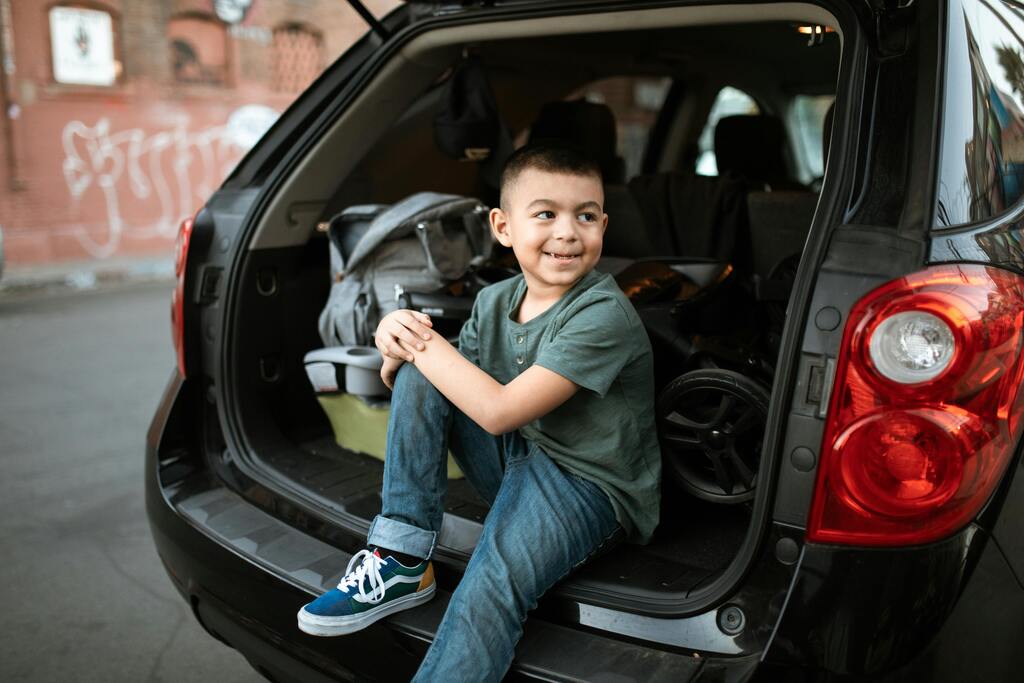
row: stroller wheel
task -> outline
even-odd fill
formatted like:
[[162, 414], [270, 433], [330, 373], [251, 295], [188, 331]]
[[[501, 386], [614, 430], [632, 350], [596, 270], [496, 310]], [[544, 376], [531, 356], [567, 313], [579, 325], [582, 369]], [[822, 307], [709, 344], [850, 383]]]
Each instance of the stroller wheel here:
[[668, 384], [658, 398], [656, 412], [665, 468], [670, 477], [685, 490], [703, 500], [729, 504], [741, 503], [753, 498], [769, 401], [769, 390], [759, 382], [733, 371], [721, 369], [702, 369], [685, 373]]

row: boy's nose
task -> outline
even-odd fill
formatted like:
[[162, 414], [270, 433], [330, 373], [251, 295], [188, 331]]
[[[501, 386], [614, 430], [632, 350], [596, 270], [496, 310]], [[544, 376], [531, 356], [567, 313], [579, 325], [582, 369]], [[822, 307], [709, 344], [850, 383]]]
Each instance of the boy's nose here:
[[577, 239], [576, 229], [572, 221], [563, 219], [556, 222], [554, 227], [553, 236], [557, 239], [562, 239], [568, 241], [573, 241]]

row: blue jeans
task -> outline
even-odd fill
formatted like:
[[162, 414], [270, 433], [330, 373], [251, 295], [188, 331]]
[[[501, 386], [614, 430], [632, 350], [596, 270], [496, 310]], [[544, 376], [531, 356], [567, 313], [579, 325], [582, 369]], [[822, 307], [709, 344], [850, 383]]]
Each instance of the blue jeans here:
[[400, 369], [394, 386], [388, 430], [381, 512], [370, 527], [367, 543], [420, 557], [431, 556], [443, 518], [447, 454], [449, 447], [472, 486], [490, 505], [481, 536], [414, 681], [499, 681], [508, 669], [527, 614], [549, 588], [575, 568], [622, 535], [608, 496], [591, 482], [560, 468], [536, 445], [515, 432], [493, 437], [457, 409], [408, 363]]

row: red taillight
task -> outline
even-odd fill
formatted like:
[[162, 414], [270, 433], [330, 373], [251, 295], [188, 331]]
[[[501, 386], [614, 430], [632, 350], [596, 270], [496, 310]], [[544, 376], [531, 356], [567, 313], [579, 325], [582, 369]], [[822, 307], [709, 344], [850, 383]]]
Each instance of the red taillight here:
[[194, 223], [194, 218], [187, 218], [181, 224], [177, 237], [175, 247], [175, 266], [176, 284], [172, 293], [171, 310], [171, 323], [172, 339], [176, 353], [178, 370], [182, 378], [186, 377], [184, 315], [185, 281], [185, 272], [189, 247]]
[[965, 526], [985, 504], [1007, 466], [1020, 435], [1024, 408], [1022, 341], [1024, 337], [1024, 277], [993, 267], [977, 265], [946, 265], [932, 267], [885, 284], [858, 301], [850, 311], [839, 355], [821, 451], [822, 455], [807, 531], [809, 541], [870, 546], [912, 545], [937, 540]]

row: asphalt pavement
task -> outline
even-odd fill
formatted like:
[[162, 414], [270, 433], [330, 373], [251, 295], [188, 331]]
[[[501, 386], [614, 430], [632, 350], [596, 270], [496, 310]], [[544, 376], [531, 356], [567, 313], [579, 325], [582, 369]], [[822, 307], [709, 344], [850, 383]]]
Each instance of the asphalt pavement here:
[[238, 653], [206, 635], [168, 579], [154, 549], [144, 509], [143, 464], [146, 429], [174, 365], [169, 328], [169, 280], [140, 283], [114, 283], [88, 291], [42, 289], [0, 295], [0, 592], [0, 681], [264, 681]]

